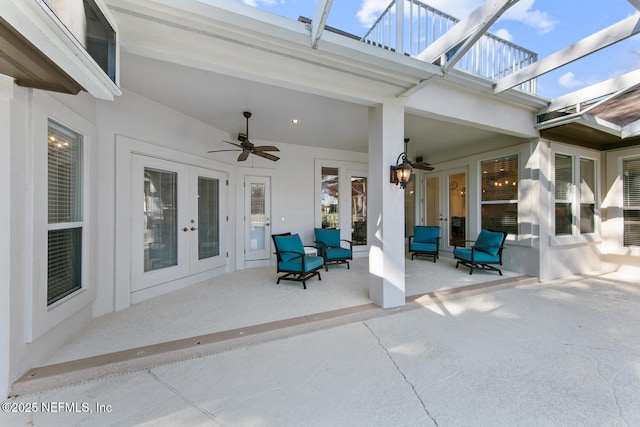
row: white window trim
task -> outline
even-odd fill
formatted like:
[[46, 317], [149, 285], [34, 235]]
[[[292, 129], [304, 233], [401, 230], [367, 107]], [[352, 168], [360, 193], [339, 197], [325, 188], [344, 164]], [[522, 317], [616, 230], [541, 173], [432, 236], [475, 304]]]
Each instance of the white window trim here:
[[624, 208], [624, 176], [623, 163], [625, 160], [640, 159], [640, 154], [632, 154], [630, 155], [622, 156], [618, 158], [618, 175], [620, 178], [618, 183], [619, 187], [619, 194], [620, 196], [618, 206], [620, 222], [619, 231], [619, 245], [623, 250], [628, 249], [630, 255], [640, 255], [640, 246], [624, 246], [624, 214], [625, 210], [640, 210], [640, 207], [634, 208]]
[[[29, 257], [27, 269], [31, 274], [27, 291], [27, 305], [25, 337], [26, 342], [32, 342], [93, 302], [96, 294], [92, 271], [95, 267], [92, 263], [93, 241], [91, 229], [91, 196], [92, 182], [89, 170], [93, 169], [92, 143], [97, 140], [95, 126], [90, 122], [43, 92], [33, 91], [31, 101], [33, 108], [30, 149], [31, 163], [29, 196], [31, 208], [27, 214], [32, 227], [29, 245], [33, 257]], [[47, 243], [49, 229], [47, 200], [48, 188], [47, 174], [42, 172], [47, 170], [47, 143], [49, 118], [83, 136], [82, 182], [83, 193], [82, 204], [83, 213], [82, 260], [82, 285], [81, 289], [47, 306], [47, 259], [48, 247]]]
[[[549, 237], [551, 246], [559, 246], [593, 244], [597, 244], [601, 242], [601, 237], [600, 233], [601, 225], [600, 203], [601, 199], [601, 184], [602, 180], [601, 165], [602, 160], [599, 152], [579, 147], [566, 145], [555, 143], [550, 143], [551, 152], [549, 157], [552, 162], [550, 169], [550, 187], [549, 191], [551, 200], [549, 216]], [[555, 196], [555, 154], [567, 155], [572, 157], [573, 171], [572, 169], [574, 192], [571, 200], [573, 218], [571, 235], [556, 235], [555, 210], [556, 201]], [[580, 233], [580, 220], [579, 207], [581, 203], [580, 198], [580, 190], [577, 188], [580, 177], [580, 158], [595, 160], [595, 216], [594, 233]]]

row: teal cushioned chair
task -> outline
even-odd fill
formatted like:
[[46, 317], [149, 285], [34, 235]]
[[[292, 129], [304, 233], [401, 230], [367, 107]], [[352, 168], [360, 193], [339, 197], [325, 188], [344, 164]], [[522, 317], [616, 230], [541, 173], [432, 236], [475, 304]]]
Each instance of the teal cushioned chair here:
[[[328, 271], [328, 264], [346, 264], [349, 270], [350, 266], [348, 260], [352, 260], [352, 242], [347, 240], [340, 239], [340, 229], [332, 229], [314, 228], [315, 238], [315, 244], [319, 254], [324, 258], [325, 270]], [[348, 248], [344, 247], [348, 244]]]
[[305, 254], [304, 246], [298, 234], [284, 233], [286, 234], [272, 235], [277, 257], [277, 273], [286, 273], [278, 277], [277, 284], [283, 279], [288, 280], [299, 281], [303, 283], [303, 288], [307, 289], [305, 281], [315, 276], [321, 281], [320, 271], [324, 264], [323, 257]]
[[439, 257], [440, 235], [440, 226], [414, 226], [414, 235], [409, 237], [409, 250], [411, 253], [411, 259], [419, 256], [432, 257], [434, 264]]
[[[507, 235], [507, 232], [496, 232], [483, 229], [479, 235], [476, 241], [467, 241], [455, 242], [455, 247], [453, 252], [454, 258], [458, 260], [456, 264], [456, 268], [461, 264], [470, 268], [469, 274], [472, 274], [474, 268], [479, 269], [495, 271], [502, 275], [501, 270], [494, 265], [502, 265], [502, 253]], [[466, 246], [467, 242], [473, 242], [470, 248], [457, 246], [460, 245]]]

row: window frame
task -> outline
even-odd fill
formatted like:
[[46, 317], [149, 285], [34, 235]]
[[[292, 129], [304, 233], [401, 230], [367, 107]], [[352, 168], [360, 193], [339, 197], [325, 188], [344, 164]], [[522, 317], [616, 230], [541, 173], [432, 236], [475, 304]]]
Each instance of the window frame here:
[[[29, 238], [29, 251], [32, 255], [28, 258], [26, 267], [30, 274], [26, 291], [27, 299], [25, 341], [32, 342], [65, 321], [69, 320], [81, 312], [90, 315], [91, 305], [96, 296], [94, 263], [90, 261], [95, 250], [92, 245], [94, 232], [91, 227], [93, 221], [92, 200], [91, 195], [95, 191], [89, 171], [95, 169], [94, 151], [91, 142], [97, 139], [95, 125], [70, 108], [45, 92], [33, 91], [32, 96], [33, 113], [31, 119], [30, 149], [28, 154], [30, 161], [29, 179], [32, 184], [27, 192], [31, 209], [27, 212], [28, 220], [33, 226]], [[48, 141], [49, 119], [81, 135], [83, 143], [81, 173], [82, 179], [80, 185], [83, 190], [81, 205], [83, 230], [81, 244], [81, 288], [47, 306], [48, 276], [48, 234], [50, 228], [48, 214]], [[54, 229], [59, 226], [53, 223], [50, 229]]]
[[[600, 233], [601, 219], [600, 214], [601, 192], [601, 156], [599, 152], [572, 146], [551, 143], [550, 163], [550, 188], [549, 195], [552, 209], [549, 216], [549, 234], [553, 245], [559, 245], [589, 243], [596, 243], [600, 241]], [[581, 197], [581, 160], [588, 160], [593, 161], [594, 173], [594, 188], [593, 195], [594, 217], [593, 232], [581, 232], [581, 214], [580, 210], [583, 203]], [[571, 196], [567, 199], [556, 199], [556, 154], [571, 156], [572, 171]], [[572, 217], [571, 234], [556, 235], [556, 222], [555, 209], [556, 203], [571, 202], [571, 213]]]
[[[482, 207], [486, 205], [501, 205], [505, 204], [510, 205], [515, 205], [515, 210], [517, 214], [516, 233], [508, 233], [508, 238], [518, 240], [522, 234], [521, 225], [521, 216], [520, 207], [522, 176], [521, 158], [523, 154], [520, 152], [512, 153], [480, 160], [478, 164], [479, 184], [480, 189], [478, 198], [480, 211], [479, 220], [480, 229], [484, 228], [483, 227]], [[483, 199], [484, 192], [482, 186], [484, 172], [483, 171], [483, 164], [491, 162], [496, 162], [505, 159], [515, 158], [517, 169], [517, 182], [516, 199], [484, 200]]]
[[625, 245], [625, 232], [624, 215], [626, 211], [640, 211], [640, 203], [636, 206], [625, 206], [625, 194], [624, 189], [625, 187], [624, 182], [625, 176], [624, 163], [625, 161], [634, 160], [640, 161], [640, 155], [632, 155], [630, 156], [621, 157], [619, 161], [620, 166], [619, 170], [620, 182], [620, 215], [621, 221], [620, 240], [620, 244], [621, 248], [626, 248], [635, 250], [640, 247], [640, 245]]

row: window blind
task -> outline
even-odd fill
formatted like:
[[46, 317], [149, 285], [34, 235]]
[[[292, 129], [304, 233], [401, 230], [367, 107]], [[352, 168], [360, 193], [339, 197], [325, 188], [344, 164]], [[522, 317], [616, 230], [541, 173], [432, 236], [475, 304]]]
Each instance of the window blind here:
[[514, 155], [481, 162], [482, 198], [481, 212], [482, 216], [482, 228], [497, 231], [503, 231], [514, 235], [518, 235], [518, 191], [519, 177], [518, 156]]
[[624, 246], [640, 246], [640, 157], [633, 159], [627, 159], [623, 160], [623, 184], [624, 232], [623, 234]]
[[48, 155], [47, 170], [48, 192], [48, 223], [56, 225], [48, 230], [47, 285], [47, 306], [52, 304], [80, 289], [82, 285], [82, 225], [78, 225], [82, 220], [82, 136], [51, 120], [48, 124], [48, 134], [47, 143]]
[[573, 181], [573, 177], [572, 156], [560, 154], [555, 154], [555, 197], [557, 201], [568, 201], [571, 196]]

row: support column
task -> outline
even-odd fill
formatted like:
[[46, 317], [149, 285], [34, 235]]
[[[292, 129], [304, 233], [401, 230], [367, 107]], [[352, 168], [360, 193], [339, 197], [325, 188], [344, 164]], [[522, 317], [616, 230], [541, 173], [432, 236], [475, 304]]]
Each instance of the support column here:
[[11, 151], [11, 117], [10, 110], [14, 84], [13, 78], [0, 74], [0, 154], [0, 202], [0, 328], [0, 391], [0, 400], [7, 396], [10, 386], [10, 295], [11, 253], [11, 169], [10, 165]]
[[404, 150], [403, 142], [404, 134], [404, 101], [396, 98], [386, 101], [381, 105], [369, 109], [369, 188], [373, 190], [368, 193], [368, 234], [370, 241], [369, 264], [369, 282], [370, 300], [384, 308], [398, 307], [405, 304], [405, 282], [404, 191], [401, 187], [390, 183], [390, 166], [395, 164], [398, 157]]

